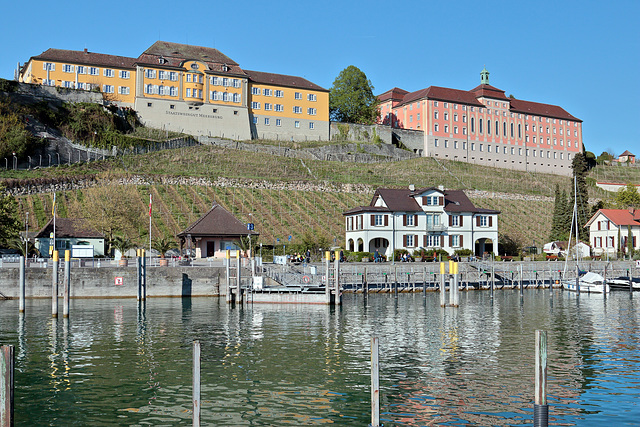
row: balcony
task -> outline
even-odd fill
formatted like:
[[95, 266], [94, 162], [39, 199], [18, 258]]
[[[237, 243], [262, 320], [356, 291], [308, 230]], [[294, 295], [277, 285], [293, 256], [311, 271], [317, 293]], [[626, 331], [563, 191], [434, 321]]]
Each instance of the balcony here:
[[431, 224], [427, 224], [427, 232], [442, 232], [446, 231], [448, 227], [446, 225], [442, 224], [436, 224], [438, 225]]

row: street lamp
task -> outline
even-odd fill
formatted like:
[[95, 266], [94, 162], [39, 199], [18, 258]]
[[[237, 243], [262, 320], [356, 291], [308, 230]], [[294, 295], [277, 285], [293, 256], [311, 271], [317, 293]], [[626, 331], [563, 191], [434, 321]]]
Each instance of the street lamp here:
[[17, 168], [17, 158], [15, 154], [15, 152], [11, 153], [13, 154], [13, 169], [16, 170]]
[[28, 161], [29, 163], [28, 166], [29, 171], [31, 167], [31, 160], [32, 162], [31, 156], [28, 156]]
[[48, 165], [50, 168], [51, 164], [51, 154], [47, 154], [48, 158]]
[[28, 255], [28, 239], [29, 241], [28, 234], [28, 225], [29, 213], [27, 210], [26, 214], [25, 227], [25, 264], [26, 266]]
[[57, 151], [56, 153], [57, 157], [57, 164], [59, 167], [60, 163], [60, 155]]

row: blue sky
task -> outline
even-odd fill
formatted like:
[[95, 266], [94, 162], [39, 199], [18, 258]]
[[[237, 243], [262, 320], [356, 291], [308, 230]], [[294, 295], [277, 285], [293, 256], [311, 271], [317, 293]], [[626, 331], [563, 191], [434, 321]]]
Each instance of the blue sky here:
[[4, 2], [4, 23], [0, 28], [0, 77], [11, 79], [17, 64], [50, 48], [81, 50], [135, 57], [157, 40], [215, 47], [240, 64], [244, 69], [302, 76], [328, 89], [342, 69], [353, 64], [366, 73], [378, 94], [396, 86], [412, 92], [433, 85], [469, 90], [480, 83], [480, 72], [485, 65], [490, 72], [490, 83], [519, 99], [558, 105], [583, 121], [583, 138], [586, 148], [598, 155], [606, 149], [618, 154], [627, 149], [640, 156], [640, 31], [638, 24], [640, 0], [583, 1], [432, 1], [288, 1], [284, 0], [232, 2], [190, 0], [183, 2], [159, 0], [148, 2], [113, 0], [109, 2], [64, 1], [59, 4], [33, 0], [28, 3]]

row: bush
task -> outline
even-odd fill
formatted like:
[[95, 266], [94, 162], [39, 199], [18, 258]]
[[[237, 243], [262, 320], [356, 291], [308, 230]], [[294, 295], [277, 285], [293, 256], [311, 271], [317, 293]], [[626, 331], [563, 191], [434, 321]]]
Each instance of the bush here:
[[459, 257], [464, 257], [473, 256], [474, 254], [474, 252], [470, 249], [458, 249], [454, 251], [454, 255], [455, 255]]
[[363, 258], [367, 258], [370, 260], [368, 261], [373, 261], [373, 254], [370, 252], [345, 252], [344, 255], [347, 262], [361, 262]]

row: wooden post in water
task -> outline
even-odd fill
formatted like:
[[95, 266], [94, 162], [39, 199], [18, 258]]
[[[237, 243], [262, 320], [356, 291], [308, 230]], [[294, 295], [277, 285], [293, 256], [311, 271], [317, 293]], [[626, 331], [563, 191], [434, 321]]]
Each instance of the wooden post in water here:
[[576, 280], [575, 278], [576, 284], [576, 293], [579, 294], [580, 294], [580, 289], [579, 272], [579, 266], [576, 265]]
[[325, 279], [326, 277], [325, 286], [325, 300], [326, 304], [330, 304], [331, 302], [331, 298], [330, 275], [330, 251], [325, 251]]
[[71, 251], [66, 249], [65, 254], [65, 270], [64, 289], [63, 294], [64, 292], [63, 307], [63, 318], [69, 318], [69, 307], [70, 289], [71, 267]]
[[232, 303], [233, 301], [233, 297], [231, 292], [230, 279], [230, 250], [226, 249], [226, 259], [225, 257], [226, 266], [225, 264], [226, 270], [226, 299], [227, 303]]
[[19, 313], [25, 313], [25, 264], [24, 257], [20, 256], [19, 277]]
[[200, 427], [201, 398], [200, 395], [201, 386], [200, 379], [200, 367], [201, 369], [200, 357], [201, 349], [200, 342], [196, 340], [193, 343], [193, 367], [192, 390], [192, 400], [193, 406], [192, 415], [193, 427]]
[[449, 267], [449, 272], [451, 276], [450, 295], [450, 304], [454, 307], [459, 307], [459, 294], [458, 271], [458, 263], [450, 260]]
[[444, 262], [440, 262], [440, 303], [441, 307], [445, 307], [446, 305], [446, 299], [445, 278], [445, 264]]
[[535, 333], [535, 391], [534, 414], [534, 427], [548, 427], [548, 408], [546, 396], [547, 370], [547, 335], [546, 331], [536, 330]]
[[380, 426], [380, 411], [379, 400], [380, 396], [379, 381], [379, 337], [372, 337], [371, 340], [371, 422], [370, 427], [376, 427]]
[[236, 301], [237, 303], [241, 303], [243, 302], [242, 298], [241, 279], [241, 265], [240, 250], [236, 250]]
[[341, 305], [340, 288], [340, 251], [336, 250], [334, 256], [335, 254], [334, 269], [334, 305]]
[[632, 296], [633, 290], [632, 271], [632, 268], [630, 268], [628, 269], [629, 285], [629, 291], [631, 296]]
[[136, 249], [136, 267], [137, 289], [137, 300], [139, 303], [142, 299], [142, 294], [141, 273], [141, 272], [140, 249]]
[[141, 258], [140, 265], [141, 279], [140, 277], [141, 282], [142, 296], [142, 301], [146, 301], [146, 294], [147, 289], [146, 284], [147, 284], [146, 277], [146, 259], [145, 250], [143, 247], [140, 251]]
[[368, 292], [368, 288], [367, 273], [367, 269], [368, 268], [364, 267], [363, 276], [363, 284], [362, 282], [363, 289], [363, 293], [366, 299]]
[[5, 345], [0, 347], [0, 427], [14, 427], [14, 346], [10, 345]]
[[423, 267], [423, 294], [426, 298], [427, 279], [427, 268], [425, 267]]
[[52, 269], [52, 317], [57, 318], [58, 314], [58, 274], [59, 254], [57, 250], [54, 250], [52, 256], [53, 256]]
[[394, 295], [397, 299], [398, 295], [398, 289], [397, 270], [397, 266], [395, 266], [394, 269], [394, 279], [393, 283], [394, 289]]

